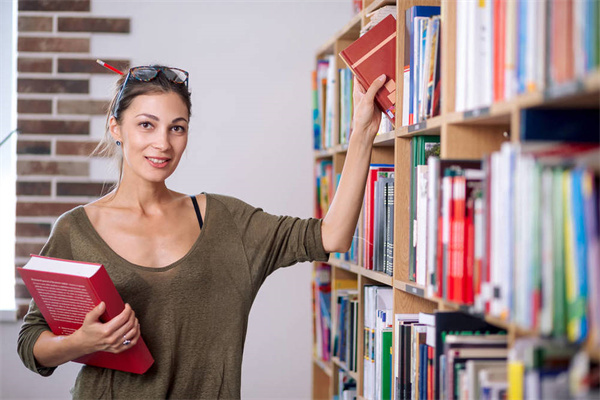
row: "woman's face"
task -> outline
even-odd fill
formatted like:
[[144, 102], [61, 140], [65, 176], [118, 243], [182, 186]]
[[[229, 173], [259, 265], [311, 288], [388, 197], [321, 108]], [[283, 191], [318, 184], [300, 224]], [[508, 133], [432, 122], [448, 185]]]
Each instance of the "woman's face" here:
[[171, 92], [167, 93], [156, 93], [137, 96], [123, 114], [122, 122], [119, 126], [113, 118], [110, 123], [111, 133], [114, 139], [122, 142], [123, 158], [123, 176], [124, 180], [132, 174], [144, 180], [151, 182], [163, 182], [174, 172], [187, 145], [188, 131], [188, 110], [182, 99], [176, 93]]

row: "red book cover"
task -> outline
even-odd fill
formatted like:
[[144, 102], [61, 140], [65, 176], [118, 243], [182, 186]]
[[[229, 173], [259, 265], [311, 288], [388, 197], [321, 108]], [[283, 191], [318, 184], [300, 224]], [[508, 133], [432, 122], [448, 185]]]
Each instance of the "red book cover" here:
[[464, 262], [464, 257], [465, 251], [464, 247], [465, 229], [465, 208], [466, 180], [464, 176], [455, 176], [453, 179], [453, 187], [452, 204], [453, 208], [452, 215], [452, 231], [450, 240], [451, 258], [451, 268], [450, 266], [452, 284], [451, 282], [452, 291], [449, 291], [450, 300], [457, 302], [461, 302], [463, 298]]
[[364, 268], [371, 270], [373, 269], [373, 244], [374, 206], [375, 184], [378, 172], [388, 171], [393, 172], [394, 170], [393, 166], [382, 164], [372, 164], [370, 167], [367, 178], [367, 183], [365, 193], [365, 208], [366, 210], [364, 219], [365, 219], [364, 233], [365, 237]]
[[352, 71], [361, 85], [366, 89], [381, 75], [385, 74], [387, 78], [385, 86], [376, 93], [375, 102], [379, 107], [390, 119], [395, 127], [396, 95], [395, 91], [396, 87], [396, 19], [390, 15], [379, 23], [350, 45], [344, 50], [340, 52], [340, 56]]
[[446, 171], [442, 181], [442, 217], [443, 221], [442, 226], [442, 272], [440, 275], [444, 287], [440, 297], [448, 300], [452, 300], [454, 292], [454, 277], [452, 268], [453, 264], [452, 259], [453, 254], [452, 249], [452, 234], [454, 226], [452, 214], [454, 210], [452, 199], [453, 191], [453, 178], [451, 172]]
[[474, 300], [474, 244], [474, 211], [474, 198], [470, 197], [467, 203], [466, 211], [465, 232], [465, 275], [463, 281], [463, 292], [464, 296], [462, 302], [466, 304], [472, 304]]
[[[103, 322], [109, 321], [123, 311], [125, 305], [103, 265], [97, 264], [32, 255], [30, 261], [23, 267], [18, 269], [25, 284], [51, 329], [55, 335], [69, 335], [76, 331], [82, 324], [87, 313], [104, 300], [106, 307], [105, 313], [100, 317]], [[118, 354], [99, 351], [79, 358], [73, 361], [90, 365], [139, 374], [143, 374], [155, 362], [141, 336], [136, 345], [125, 351]]]
[[428, 349], [427, 370], [427, 400], [434, 400], [434, 388], [433, 390], [434, 384], [433, 367], [434, 359], [433, 361], [434, 355], [434, 348], [428, 345], [427, 351]]
[[495, 0], [494, 3], [494, 101], [498, 102], [504, 99], [504, 84], [505, 42], [505, 0]]

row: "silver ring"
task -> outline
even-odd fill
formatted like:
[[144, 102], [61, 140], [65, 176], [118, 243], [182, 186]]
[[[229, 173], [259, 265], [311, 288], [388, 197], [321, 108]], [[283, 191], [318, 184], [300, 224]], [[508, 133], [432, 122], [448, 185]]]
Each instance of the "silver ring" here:
[[123, 341], [123, 345], [127, 346], [128, 345], [132, 342], [130, 341], [132, 340], [126, 339]]

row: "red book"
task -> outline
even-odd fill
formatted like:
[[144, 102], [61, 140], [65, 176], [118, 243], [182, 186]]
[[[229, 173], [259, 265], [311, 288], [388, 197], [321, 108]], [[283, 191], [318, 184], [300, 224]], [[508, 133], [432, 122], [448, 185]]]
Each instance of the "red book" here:
[[504, 79], [505, 73], [504, 69], [505, 59], [505, 0], [494, 0], [494, 101], [496, 102], [504, 100]]
[[464, 246], [465, 232], [465, 209], [466, 181], [464, 174], [453, 178], [452, 211], [451, 225], [452, 229], [450, 240], [450, 258], [451, 262], [450, 266], [451, 282], [452, 291], [449, 290], [450, 301], [461, 302], [463, 298], [463, 283], [465, 274], [464, 269], [464, 258], [465, 250]]
[[365, 192], [365, 206], [364, 221], [365, 219], [364, 234], [365, 238], [364, 243], [364, 268], [371, 270], [373, 269], [373, 242], [374, 220], [375, 183], [377, 180], [378, 172], [389, 171], [393, 173], [394, 169], [393, 165], [383, 164], [371, 164], [368, 174]]
[[[23, 267], [18, 269], [25, 284], [51, 329], [55, 335], [70, 335], [81, 327], [87, 313], [104, 300], [106, 309], [100, 319], [104, 322], [109, 321], [123, 311], [125, 305], [103, 265], [97, 264], [32, 255], [30, 261]], [[141, 336], [136, 345], [125, 351], [118, 354], [100, 351], [83, 356], [73, 361], [90, 365], [140, 374], [144, 373], [155, 362]]]
[[340, 52], [340, 56], [352, 71], [361, 85], [366, 89], [381, 75], [385, 74], [387, 78], [385, 86], [376, 93], [375, 102], [379, 107], [390, 119], [395, 127], [396, 95], [395, 91], [396, 87], [396, 19], [390, 15], [379, 23], [350, 45], [344, 50]]
[[475, 229], [474, 224], [474, 212], [475, 214], [474, 198], [471, 196], [467, 202], [465, 226], [465, 275], [463, 281], [463, 293], [464, 297], [460, 300], [466, 304], [472, 304], [474, 300], [474, 293], [473, 289], [474, 285], [474, 232]]
[[427, 400], [434, 400], [434, 376], [433, 372], [434, 354], [434, 348], [428, 345], [427, 351], [428, 349], [427, 366]]

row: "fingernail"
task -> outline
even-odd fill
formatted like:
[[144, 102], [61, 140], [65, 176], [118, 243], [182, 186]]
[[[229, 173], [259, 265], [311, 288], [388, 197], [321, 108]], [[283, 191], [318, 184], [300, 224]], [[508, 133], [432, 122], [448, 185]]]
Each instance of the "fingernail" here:
[[386, 79], [386, 75], [384, 74], [382, 75], [377, 79], [381, 81], [385, 81]]

